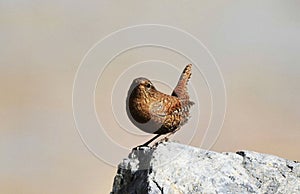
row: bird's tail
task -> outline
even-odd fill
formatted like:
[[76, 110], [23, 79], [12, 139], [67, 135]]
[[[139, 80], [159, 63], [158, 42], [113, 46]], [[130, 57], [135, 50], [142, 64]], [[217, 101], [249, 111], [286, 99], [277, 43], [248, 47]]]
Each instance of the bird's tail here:
[[192, 72], [192, 64], [188, 64], [183, 71], [177, 84], [177, 85], [173, 91], [172, 96], [175, 96], [179, 98], [180, 100], [189, 101], [189, 97], [187, 88], [187, 84], [191, 76]]

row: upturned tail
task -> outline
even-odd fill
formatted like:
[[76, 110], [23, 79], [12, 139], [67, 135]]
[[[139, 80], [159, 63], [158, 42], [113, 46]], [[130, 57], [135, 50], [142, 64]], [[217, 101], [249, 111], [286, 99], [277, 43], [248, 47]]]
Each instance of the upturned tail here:
[[179, 98], [180, 100], [189, 101], [189, 97], [188, 93], [187, 84], [191, 76], [192, 72], [192, 64], [188, 64], [183, 71], [177, 84], [177, 85], [173, 91], [172, 96], [175, 96]]

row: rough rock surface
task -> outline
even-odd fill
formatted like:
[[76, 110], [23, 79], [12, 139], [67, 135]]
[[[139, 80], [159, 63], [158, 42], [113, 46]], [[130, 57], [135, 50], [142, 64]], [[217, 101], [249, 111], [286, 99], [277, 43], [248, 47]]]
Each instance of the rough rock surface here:
[[300, 163], [280, 158], [275, 156], [248, 151], [240, 151], [236, 153], [218, 153], [172, 142], [159, 144], [157, 148], [141, 148], [138, 150], [134, 150], [130, 153], [128, 158], [124, 159], [118, 166], [118, 171], [113, 184], [112, 194], [125, 193], [149, 193], [153, 194], [162, 193], [255, 193], [300, 193]]

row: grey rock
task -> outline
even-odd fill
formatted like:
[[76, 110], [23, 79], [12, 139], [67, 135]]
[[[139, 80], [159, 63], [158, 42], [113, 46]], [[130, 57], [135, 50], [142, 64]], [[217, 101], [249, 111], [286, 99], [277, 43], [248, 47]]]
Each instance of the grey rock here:
[[218, 153], [172, 142], [160, 143], [156, 148], [151, 148], [145, 147], [134, 150], [130, 153], [128, 158], [124, 159], [119, 165], [117, 174], [114, 179], [113, 188], [111, 194], [131, 194], [148, 193], [152, 194], [163, 193], [255, 193], [300, 193], [300, 163], [294, 161], [290, 161], [276, 156], [258, 153], [250, 151], [241, 151], [234, 153]]

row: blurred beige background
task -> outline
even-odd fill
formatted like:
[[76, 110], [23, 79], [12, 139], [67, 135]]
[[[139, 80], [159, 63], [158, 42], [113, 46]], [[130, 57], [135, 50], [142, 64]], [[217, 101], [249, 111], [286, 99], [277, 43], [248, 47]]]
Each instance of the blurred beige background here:
[[[0, 3], [0, 124], [0, 193], [48, 194], [53, 193], [84, 193], [89, 194], [106, 193], [110, 191], [116, 168], [108, 165], [94, 157], [83, 144], [76, 130], [72, 113], [72, 87], [76, 71], [84, 55], [91, 46], [105, 36], [114, 31], [127, 26], [146, 23], [158, 23], [174, 26], [190, 32], [204, 43], [214, 55], [219, 64], [225, 80], [228, 100], [227, 115], [220, 135], [212, 150], [219, 151], [235, 151], [244, 149], [273, 154], [293, 160], [300, 160], [300, 126], [299, 122], [300, 112], [300, 22], [299, 1], [173, 1], [126, 1], [91, 1], [87, 2], [71, 1], [2, 1]], [[127, 56], [128, 61], [139, 61], [140, 53], [147, 53], [145, 48], [144, 52], [138, 51]], [[116, 69], [107, 70], [118, 74], [120, 70]], [[134, 145], [141, 142], [133, 142], [129, 139], [126, 145], [130, 142]], [[97, 95], [100, 99], [102, 94], [97, 91]], [[101, 115], [101, 109], [97, 108], [99, 115]], [[98, 108], [102, 103], [97, 101]]]

